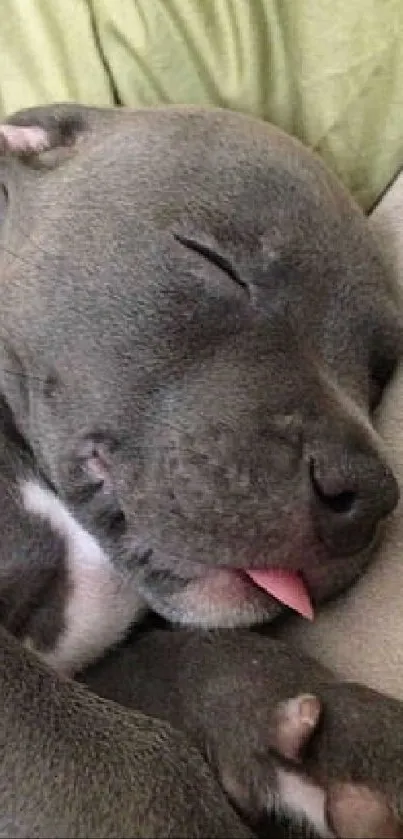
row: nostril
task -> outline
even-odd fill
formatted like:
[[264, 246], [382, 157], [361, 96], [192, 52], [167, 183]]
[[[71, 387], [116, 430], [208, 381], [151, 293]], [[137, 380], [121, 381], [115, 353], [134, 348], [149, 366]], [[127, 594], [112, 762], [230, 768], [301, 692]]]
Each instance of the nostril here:
[[311, 496], [310, 510], [315, 531], [321, 542], [335, 555], [346, 556], [368, 549], [374, 542], [379, 524], [395, 507], [398, 497], [397, 483], [389, 468], [374, 454], [365, 452], [345, 451], [336, 449], [329, 458], [309, 460], [309, 473]]
[[320, 497], [322, 502], [330, 509], [334, 512], [340, 514], [347, 514], [354, 506], [356, 498], [356, 494], [350, 491], [345, 491], [333, 496], [330, 496], [322, 493]]
[[350, 512], [354, 506], [358, 495], [353, 491], [347, 490], [335, 493], [330, 493], [323, 489], [316, 477], [314, 463], [312, 460], [310, 466], [310, 477], [312, 486], [316, 495], [324, 506], [336, 514], [346, 514]]

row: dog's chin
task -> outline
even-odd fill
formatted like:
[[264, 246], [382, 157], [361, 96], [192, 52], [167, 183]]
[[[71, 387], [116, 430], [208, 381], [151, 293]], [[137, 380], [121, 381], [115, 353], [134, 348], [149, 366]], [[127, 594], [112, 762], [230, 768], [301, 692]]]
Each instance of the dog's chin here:
[[[251, 626], [272, 621], [289, 609], [251, 580], [245, 571], [228, 568], [217, 568], [202, 566], [197, 562], [192, 569], [186, 562], [188, 573], [184, 573], [184, 566], [182, 562], [181, 574], [176, 572], [175, 563], [163, 563], [164, 567], [153, 567], [151, 563], [146, 572], [138, 576], [138, 589], [150, 609], [170, 622], [209, 629]], [[300, 572], [314, 610], [328, 600], [338, 596], [352, 585], [363, 572], [372, 555], [372, 547], [350, 557], [330, 557], [321, 551], [312, 551], [310, 565], [293, 569]], [[293, 570], [287, 564], [287, 571]]]
[[216, 628], [228, 628], [240, 626], [250, 626], [272, 620], [278, 616], [284, 608], [281, 603], [254, 584], [241, 572], [224, 569], [207, 569], [202, 576], [186, 581], [171, 575], [165, 578], [167, 585], [153, 584], [152, 576], [139, 585], [139, 590], [151, 609], [170, 622], [207, 629]]

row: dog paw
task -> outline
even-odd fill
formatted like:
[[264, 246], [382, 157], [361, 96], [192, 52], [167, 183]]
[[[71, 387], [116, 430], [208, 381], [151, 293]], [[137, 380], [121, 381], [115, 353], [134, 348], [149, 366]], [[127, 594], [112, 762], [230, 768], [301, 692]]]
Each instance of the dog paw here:
[[242, 735], [227, 736], [220, 733], [216, 762], [222, 785], [233, 804], [239, 809], [252, 825], [261, 824], [268, 819], [286, 814], [300, 822], [307, 821], [322, 836], [327, 837], [332, 835], [326, 821], [324, 792], [316, 784], [303, 776], [302, 770], [304, 751], [319, 723], [322, 708], [320, 699], [312, 694], [301, 694], [278, 703], [269, 716], [257, 714], [254, 718], [254, 728], [258, 725], [260, 730], [250, 737], [249, 744]]
[[292, 761], [300, 761], [303, 748], [306, 746], [313, 732], [318, 724], [321, 712], [321, 703], [318, 697], [312, 694], [304, 694], [281, 702], [276, 709], [274, 716], [275, 722], [273, 730], [274, 739], [272, 745], [283, 757]]

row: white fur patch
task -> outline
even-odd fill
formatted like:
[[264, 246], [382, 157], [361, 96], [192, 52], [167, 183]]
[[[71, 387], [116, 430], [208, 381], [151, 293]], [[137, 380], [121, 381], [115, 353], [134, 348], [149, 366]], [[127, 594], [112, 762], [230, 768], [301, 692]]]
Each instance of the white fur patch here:
[[328, 825], [325, 813], [325, 795], [323, 790], [299, 774], [282, 768], [277, 769], [279, 803], [281, 808], [297, 819], [304, 816], [324, 839], [333, 839], [334, 835]]
[[51, 490], [32, 480], [21, 483], [20, 487], [23, 501], [26, 510], [39, 516], [50, 524], [54, 531], [65, 539], [67, 570], [70, 586], [67, 595], [64, 618], [65, 628], [59, 637], [55, 649], [40, 656], [44, 661], [59, 672], [71, 675], [95, 660], [114, 644], [123, 638], [132, 623], [144, 615], [146, 607], [134, 584], [133, 580], [115, 567], [98, 543], [74, 518], [59, 498]]

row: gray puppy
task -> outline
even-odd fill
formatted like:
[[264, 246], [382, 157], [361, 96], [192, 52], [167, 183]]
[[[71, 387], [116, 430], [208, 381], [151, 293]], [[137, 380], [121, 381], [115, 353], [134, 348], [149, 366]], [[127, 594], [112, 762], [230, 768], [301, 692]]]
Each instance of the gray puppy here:
[[[75, 672], [116, 642], [149, 607], [171, 620], [202, 626], [232, 626], [262, 622], [280, 614], [280, 600], [304, 612], [347, 587], [364, 568], [383, 519], [395, 506], [399, 492], [369, 419], [401, 351], [401, 332], [394, 293], [360, 211], [321, 163], [294, 141], [267, 125], [225, 111], [178, 108], [133, 112], [59, 106], [22, 113], [0, 128], [1, 276], [4, 292], [0, 317], [0, 387], [16, 443], [30, 459], [27, 468], [18, 460], [4, 480], [4, 536], [18, 524], [23, 543], [26, 520], [44, 523], [56, 542], [47, 558], [48, 573], [37, 581], [31, 546], [23, 547], [37, 592], [23, 616], [14, 564], [4, 560], [3, 630], [0, 639], [3, 756], [0, 774], [0, 806], [5, 820], [33, 835], [182, 835], [192, 827], [193, 835], [248, 835], [229, 808], [206, 765], [177, 734], [148, 719], [105, 705], [71, 682], [58, 680], [10, 635], [15, 633], [61, 672]], [[181, 766], [174, 792], [174, 766]]]
[[[382, 519], [394, 508], [399, 492], [369, 418], [401, 351], [401, 330], [394, 294], [361, 212], [321, 162], [295, 141], [264, 123], [216, 109], [170, 108], [134, 112], [61, 106], [22, 112], [0, 130], [4, 152], [0, 172], [4, 187], [1, 270], [4, 293], [0, 315], [0, 385], [21, 434], [28, 440], [38, 464], [63, 501], [75, 502], [102, 485], [124, 513], [128, 537], [120, 561], [136, 575], [137, 589], [149, 606], [170, 620], [209, 627], [251, 624], [273, 618], [281, 609], [274, 569], [291, 572], [280, 599], [299, 604], [296, 579], [314, 605], [346, 588], [362, 570]], [[42, 501], [34, 494], [31, 504], [43, 510]], [[84, 521], [85, 505], [79, 502], [77, 515]]]

